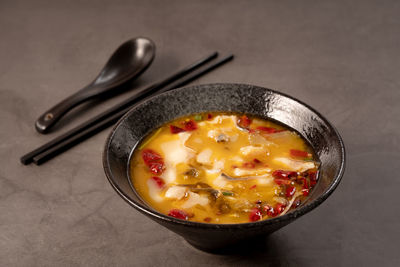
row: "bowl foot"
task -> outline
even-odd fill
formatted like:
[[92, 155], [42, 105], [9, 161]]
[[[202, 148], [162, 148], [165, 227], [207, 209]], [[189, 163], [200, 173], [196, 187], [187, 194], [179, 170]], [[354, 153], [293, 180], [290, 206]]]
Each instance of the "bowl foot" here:
[[186, 242], [197, 249], [208, 253], [225, 255], [228, 254], [248, 254], [253, 253], [257, 251], [264, 251], [267, 247], [267, 235], [260, 235], [262, 236], [257, 236], [249, 239], [238, 241], [231, 244], [225, 245], [213, 245], [205, 244], [207, 245], [198, 244], [186, 239]]

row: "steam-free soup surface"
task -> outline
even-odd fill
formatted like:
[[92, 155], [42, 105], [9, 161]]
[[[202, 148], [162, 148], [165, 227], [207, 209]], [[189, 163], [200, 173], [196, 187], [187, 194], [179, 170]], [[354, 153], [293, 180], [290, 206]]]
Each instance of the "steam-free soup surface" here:
[[160, 212], [180, 219], [208, 223], [240, 223], [251, 222], [279, 216], [300, 205], [309, 194], [317, 180], [318, 165], [309, 146], [298, 134], [273, 122], [241, 114], [209, 113], [191, 115], [168, 123], [155, 131], [140, 144], [131, 159], [131, 177], [133, 185], [142, 198], [152, 207]]

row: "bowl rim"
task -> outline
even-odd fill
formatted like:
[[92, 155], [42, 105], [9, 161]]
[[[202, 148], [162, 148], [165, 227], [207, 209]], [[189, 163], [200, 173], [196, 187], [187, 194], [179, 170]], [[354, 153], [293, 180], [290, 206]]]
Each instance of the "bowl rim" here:
[[[180, 87], [163, 93], [152, 96], [134, 105], [127, 113], [123, 115], [113, 127], [106, 140], [102, 156], [103, 168], [107, 178], [111, 185], [121, 198], [134, 208], [148, 216], [156, 218], [167, 223], [174, 223], [182, 226], [209, 229], [230, 229], [253, 228], [280, 223], [289, 222], [309, 212], [318, 206], [329, 197], [339, 184], [342, 179], [344, 173], [346, 162], [346, 156], [344, 143], [338, 131], [325, 117], [312, 107], [300, 100], [292, 96], [269, 88], [249, 84], [237, 83], [210, 83]], [[340, 147], [340, 151], [341, 161], [338, 173], [329, 186], [318, 198], [307, 204], [280, 216], [263, 220], [252, 222], [229, 224], [222, 224], [197, 222], [178, 219], [161, 213], [138, 202], [130, 198], [119, 186], [114, 180], [109, 163], [108, 156], [108, 152], [111, 141], [115, 134], [116, 130], [119, 126], [131, 113], [140, 108], [148, 102], [154, 99], [166, 97], [191, 88], [206, 87], [211, 86], [238, 86], [256, 88], [262, 89], [288, 98], [304, 106], [313, 112], [334, 132], [338, 139]]]

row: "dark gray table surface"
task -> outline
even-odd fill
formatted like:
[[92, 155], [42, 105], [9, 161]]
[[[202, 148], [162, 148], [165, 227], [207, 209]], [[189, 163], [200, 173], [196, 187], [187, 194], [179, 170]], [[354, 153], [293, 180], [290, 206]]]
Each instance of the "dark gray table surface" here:
[[[400, 1], [63, 1], [26, 1], [0, 0], [0, 157], [0, 266], [237, 266], [265, 265], [282, 266], [400, 266], [399, 193], [400, 187]], [[125, 40], [138, 36], [148, 36], [157, 44], [157, 57], [150, 69], [134, 85], [142, 87], [215, 50], [237, 55], [234, 61], [200, 79], [194, 83], [230, 82], [254, 84], [275, 89], [291, 95], [315, 107], [335, 125], [343, 137], [347, 150], [347, 167], [342, 182], [332, 196], [315, 210], [265, 239], [265, 248], [239, 255], [213, 255], [196, 250], [179, 237], [140, 214], [120, 199], [106, 180], [101, 163], [102, 150], [109, 129], [41, 166], [23, 166], [18, 159], [23, 154], [132, 94], [128, 92], [87, 110], [88, 105], [69, 114], [54, 132], [47, 135], [36, 134], [33, 125], [37, 117], [53, 104], [82, 87], [94, 78], [114, 49]]]

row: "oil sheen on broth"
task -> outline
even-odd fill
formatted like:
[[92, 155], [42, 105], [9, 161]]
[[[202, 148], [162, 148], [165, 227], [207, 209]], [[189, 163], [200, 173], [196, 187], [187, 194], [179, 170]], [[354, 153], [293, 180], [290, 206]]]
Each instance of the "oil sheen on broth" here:
[[202, 113], [180, 118], [166, 124], [155, 131], [140, 144], [132, 156], [130, 173], [133, 185], [141, 197], [152, 207], [160, 212], [180, 219], [206, 223], [241, 223], [252, 222], [282, 215], [299, 206], [309, 194], [317, 180], [318, 163], [310, 147], [298, 134], [276, 123], [243, 114], [223, 113]]

